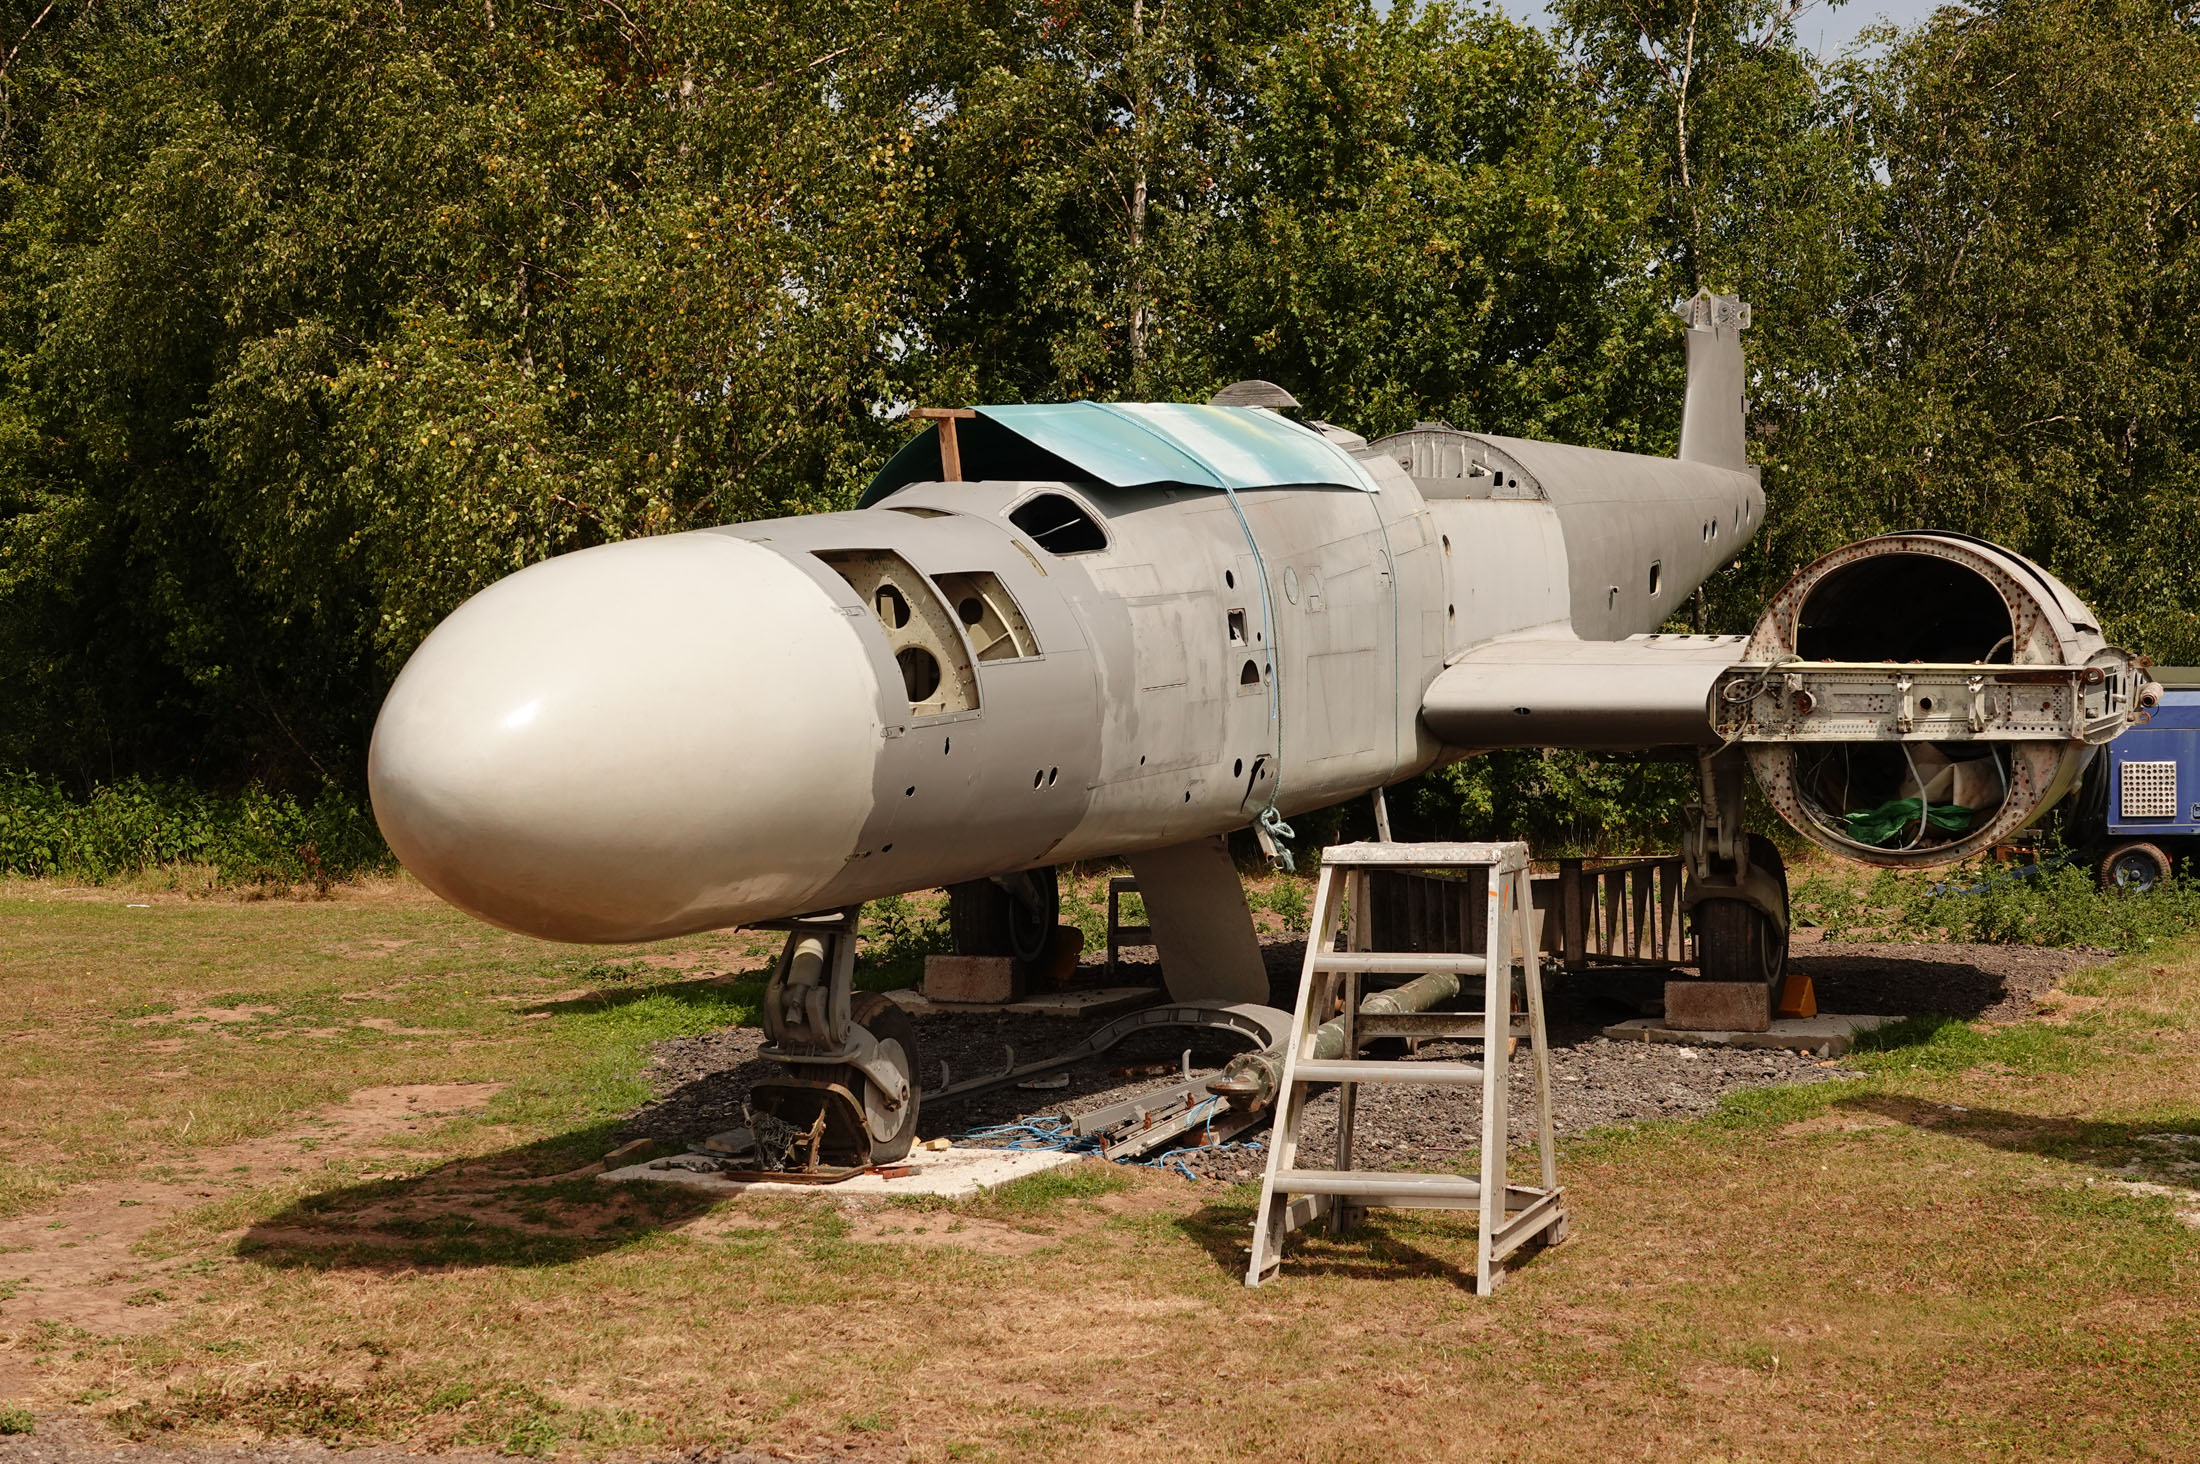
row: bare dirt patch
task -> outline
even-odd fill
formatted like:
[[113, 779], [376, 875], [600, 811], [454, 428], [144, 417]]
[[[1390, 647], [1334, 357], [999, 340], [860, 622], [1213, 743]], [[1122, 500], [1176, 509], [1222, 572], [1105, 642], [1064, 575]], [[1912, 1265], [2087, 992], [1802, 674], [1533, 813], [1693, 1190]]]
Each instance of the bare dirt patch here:
[[1855, 1133], [1901, 1127], [1896, 1119], [1869, 1110], [1836, 1109], [1785, 1125], [1780, 1132], [1789, 1135], [1802, 1135], [1822, 1133]]
[[416, 938], [363, 938], [356, 940], [332, 943], [326, 948], [332, 953], [349, 958], [370, 959], [391, 955], [420, 943]]
[[778, 938], [772, 934], [750, 934], [720, 936], [710, 947], [667, 952], [649, 952], [630, 957], [632, 963], [684, 977], [715, 970], [728, 980], [734, 976], [726, 968], [733, 965], [744, 965], [760, 959], [768, 959], [776, 954]]
[[2077, 995], [2052, 987], [2034, 998], [2033, 1017], [2049, 1025], [2068, 1025], [2074, 1018], [2100, 1009], [2108, 1004], [2105, 997]]
[[143, 1333], [157, 1328], [181, 1287], [175, 1278], [180, 1263], [148, 1260], [137, 1249], [155, 1232], [208, 1201], [268, 1185], [307, 1166], [403, 1152], [406, 1136], [423, 1133], [452, 1117], [481, 1110], [502, 1084], [416, 1084], [362, 1089], [336, 1108], [285, 1133], [179, 1156], [170, 1179], [131, 1175], [79, 1189], [48, 1209], [0, 1222], [0, 1319], [13, 1333], [46, 1322], [106, 1335]]
[[984, 1255], [1019, 1257], [1062, 1244], [1059, 1236], [983, 1219], [946, 1214], [929, 1214], [890, 1210], [868, 1211], [854, 1216], [847, 1236], [851, 1241], [967, 1250]]
[[199, 1006], [187, 1007], [132, 1019], [132, 1026], [163, 1025], [227, 1025], [249, 1023], [261, 1017], [279, 1015], [279, 1007], [241, 1004], [233, 1007]]
[[2122, 1193], [2140, 1197], [2164, 1198], [2170, 1201], [2173, 1213], [2180, 1222], [2191, 1228], [2200, 1229], [2200, 1191], [2145, 1181], [2118, 1180], [2109, 1182], [2111, 1187]]

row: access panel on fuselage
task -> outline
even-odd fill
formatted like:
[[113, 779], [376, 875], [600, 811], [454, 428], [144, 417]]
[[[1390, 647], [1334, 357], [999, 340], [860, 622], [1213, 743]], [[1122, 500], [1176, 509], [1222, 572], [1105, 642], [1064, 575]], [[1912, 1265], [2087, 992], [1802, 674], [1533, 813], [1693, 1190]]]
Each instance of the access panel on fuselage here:
[[[1266, 654], [1256, 586], [1243, 573], [1244, 537], [1221, 495], [1197, 489], [1084, 489], [1084, 496], [1103, 517], [1110, 543], [1100, 552], [1076, 556], [1073, 568], [1091, 587], [1075, 599], [1102, 654], [1102, 749], [1088, 820], [1074, 841], [1075, 847], [1160, 846], [1224, 827], [1243, 801], [1242, 783], [1269, 746], [1265, 698]], [[1247, 659], [1255, 659], [1258, 684], [1250, 696], [1242, 678]]]
[[1410, 734], [1398, 715], [1397, 606], [1390, 545], [1378, 495], [1345, 489], [1299, 488], [1240, 494], [1266, 566], [1278, 672], [1283, 805], [1288, 810], [1320, 806], [1382, 780], [1411, 754]]
[[[1079, 820], [1099, 761], [1098, 691], [1084, 626], [1040, 557], [1017, 544], [1015, 532], [991, 512], [946, 512], [936, 517], [874, 510], [781, 520], [726, 531], [769, 545], [809, 571], [839, 602], [874, 651], [883, 733], [871, 791], [872, 807], [844, 875], [824, 897], [851, 900], [906, 887], [921, 867], [935, 883], [1039, 863]], [[930, 649], [948, 677], [969, 677], [968, 696], [948, 697], [910, 674], [909, 649]], [[881, 595], [887, 579], [899, 596]]]

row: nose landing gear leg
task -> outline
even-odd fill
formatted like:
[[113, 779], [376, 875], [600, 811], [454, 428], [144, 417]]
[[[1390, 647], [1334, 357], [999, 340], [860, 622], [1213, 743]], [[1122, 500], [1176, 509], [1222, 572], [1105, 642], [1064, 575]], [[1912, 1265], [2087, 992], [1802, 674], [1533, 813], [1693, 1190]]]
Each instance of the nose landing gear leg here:
[[751, 1097], [753, 1106], [800, 1130], [818, 1133], [815, 1162], [858, 1167], [904, 1159], [915, 1142], [920, 1097], [914, 1022], [885, 996], [852, 990], [859, 906], [768, 924], [789, 934], [766, 988], [762, 1015], [767, 1041], [762, 1054], [788, 1065], [788, 1076], [757, 1082]]

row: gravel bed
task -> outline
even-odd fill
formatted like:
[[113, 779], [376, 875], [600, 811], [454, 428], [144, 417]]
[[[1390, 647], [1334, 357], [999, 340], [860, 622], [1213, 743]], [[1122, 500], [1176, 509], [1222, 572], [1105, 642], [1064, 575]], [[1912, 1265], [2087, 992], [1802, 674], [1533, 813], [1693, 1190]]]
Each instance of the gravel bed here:
[[[1555, 1123], [1561, 1135], [1607, 1125], [1695, 1114], [1740, 1089], [1853, 1076], [1842, 1065], [1803, 1054], [1607, 1040], [1599, 1029], [1635, 1013], [1624, 1000], [1658, 989], [1645, 981], [1632, 994], [1610, 984], [1554, 984], [1549, 1008]], [[2106, 959], [2102, 953], [2013, 946], [1920, 945], [1824, 942], [1798, 931], [1792, 968], [1813, 978], [1821, 1011], [1849, 1014], [1938, 1014], [2003, 1021], [2029, 1016], [2037, 998], [2068, 971]], [[1059, 1090], [1013, 1088], [925, 1106], [920, 1133], [952, 1136], [1039, 1116], [1081, 1113], [1154, 1088], [1176, 1075], [1188, 1047], [1194, 1073], [1213, 1072], [1242, 1046], [1220, 1035], [1139, 1033], [1104, 1056], [1067, 1069], [1071, 1081]], [[697, 1138], [736, 1125], [751, 1085], [778, 1068], [760, 1057], [761, 1031], [741, 1027], [657, 1044], [649, 1075], [657, 1097], [629, 1118], [621, 1137]], [[1452, 1165], [1477, 1144], [1478, 1104], [1473, 1094], [1439, 1089], [1369, 1087], [1361, 1090], [1356, 1127], [1362, 1168]], [[925, 1084], [936, 1087], [943, 1058], [956, 1080], [1009, 1065], [1072, 1046], [1101, 1023], [1007, 1014], [932, 1014], [916, 1018]], [[1264, 948], [1275, 1006], [1293, 1004], [1303, 943], [1272, 940]], [[1187, 1158], [1194, 1171], [1220, 1180], [1258, 1174], [1259, 1151], [1236, 1148]], [[1315, 1154], [1334, 1144], [1335, 1094], [1311, 1103], [1301, 1142]], [[1521, 1064], [1511, 1086], [1514, 1137], [1527, 1138], [1533, 1111], [1530, 1069]], [[1429, 1044], [1418, 1055], [1431, 1061], [1472, 1054], [1469, 1044]], [[1139, 1070], [1166, 1064], [1166, 1076]]]
[[2070, 971], [2110, 960], [2109, 951], [2007, 945], [1840, 943], [1819, 940], [1815, 930], [1797, 930], [1791, 949], [1791, 969], [1812, 978], [1821, 1010], [1845, 1014], [1920, 1015], [1936, 1014], [1992, 1021], [2013, 1021], [2032, 1015], [2035, 1000]]

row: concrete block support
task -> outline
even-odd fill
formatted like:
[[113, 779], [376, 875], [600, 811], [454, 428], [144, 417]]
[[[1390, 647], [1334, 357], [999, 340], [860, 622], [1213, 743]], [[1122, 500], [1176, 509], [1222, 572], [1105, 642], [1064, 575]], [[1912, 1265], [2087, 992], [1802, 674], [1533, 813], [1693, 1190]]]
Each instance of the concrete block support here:
[[977, 1003], [1006, 1003], [1017, 997], [1014, 959], [1007, 956], [967, 956], [937, 954], [926, 957], [923, 991], [926, 998], [933, 1001]]
[[1770, 989], [1763, 982], [1722, 982], [1695, 980], [1667, 981], [1665, 989], [1665, 1025], [1673, 1030], [1763, 1032], [1770, 1029], [1772, 1014]]

